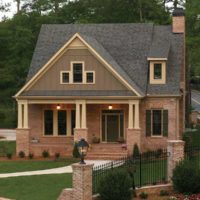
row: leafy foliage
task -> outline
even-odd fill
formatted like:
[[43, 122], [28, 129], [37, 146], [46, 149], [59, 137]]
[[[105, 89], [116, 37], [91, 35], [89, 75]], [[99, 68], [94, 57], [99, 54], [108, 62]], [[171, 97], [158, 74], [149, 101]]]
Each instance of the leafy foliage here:
[[130, 190], [132, 183], [130, 176], [123, 170], [115, 170], [111, 171], [103, 177], [100, 181], [98, 190], [100, 195], [101, 200], [131, 200], [132, 195], [132, 191]]
[[74, 144], [73, 153], [73, 157], [75, 158], [79, 158], [80, 156], [77, 145], [77, 143]]
[[172, 178], [174, 190], [184, 194], [199, 193], [200, 191], [200, 170], [190, 163], [186, 161], [184, 161], [180, 163], [176, 166], [173, 172], [173, 176]]

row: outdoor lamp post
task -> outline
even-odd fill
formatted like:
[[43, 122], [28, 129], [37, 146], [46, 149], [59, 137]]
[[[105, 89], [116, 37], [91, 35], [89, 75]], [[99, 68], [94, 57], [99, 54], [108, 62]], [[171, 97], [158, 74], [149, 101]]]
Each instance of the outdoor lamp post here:
[[81, 157], [80, 165], [81, 164], [87, 164], [84, 162], [84, 158], [87, 154], [87, 150], [88, 152], [89, 145], [86, 140], [82, 138], [77, 144], [78, 150]]

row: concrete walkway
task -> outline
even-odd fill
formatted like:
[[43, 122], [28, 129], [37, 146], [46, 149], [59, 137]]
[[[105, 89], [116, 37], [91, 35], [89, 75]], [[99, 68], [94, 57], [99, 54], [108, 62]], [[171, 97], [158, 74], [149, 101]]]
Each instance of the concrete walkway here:
[[[0, 178], [16, 177], [23, 176], [41, 175], [54, 174], [72, 173], [72, 168], [70, 164], [69, 166], [56, 168], [44, 170], [31, 171], [25, 172], [8, 173], [6, 174], [0, 174]], [[88, 164], [94, 164], [95, 168], [97, 166], [111, 162], [110, 160], [86, 160], [85, 162]]]

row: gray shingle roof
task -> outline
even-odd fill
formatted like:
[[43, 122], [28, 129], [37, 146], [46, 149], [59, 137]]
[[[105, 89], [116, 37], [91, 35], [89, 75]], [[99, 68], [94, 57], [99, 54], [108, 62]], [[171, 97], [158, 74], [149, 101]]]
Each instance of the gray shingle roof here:
[[70, 96], [105, 96], [135, 96], [135, 93], [131, 92], [133, 91], [112, 90], [114, 91], [106, 90], [97, 91], [95, 90], [60, 90], [39, 90], [35, 91], [26, 91], [22, 93], [22, 96], [51, 96], [55, 97]]
[[[27, 79], [30, 80], [45, 63], [76, 33], [79, 33], [96, 51], [100, 53], [103, 58], [113, 66], [118, 72], [122, 76], [139, 92], [146, 94], [179, 94], [179, 82], [182, 51], [183, 35], [181, 34], [173, 34], [171, 30], [171, 26], [155, 26], [152, 24], [69, 24], [71, 25], [65, 24], [61, 25], [43, 25], [41, 29], [37, 44], [34, 53]], [[147, 57], [167, 57], [169, 58], [167, 66], [167, 83], [164, 85], [148, 85], [148, 64]]]

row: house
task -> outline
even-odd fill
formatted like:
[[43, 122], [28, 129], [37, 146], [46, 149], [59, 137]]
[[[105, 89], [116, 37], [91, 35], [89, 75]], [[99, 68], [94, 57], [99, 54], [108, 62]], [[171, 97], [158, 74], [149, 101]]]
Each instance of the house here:
[[[43, 25], [41, 29], [28, 74], [26, 83], [15, 96], [18, 106], [17, 152], [23, 151], [27, 154], [31, 152], [35, 155], [41, 155], [43, 150], [48, 150], [52, 156], [57, 152], [70, 156], [74, 142], [84, 138], [91, 144], [94, 138], [100, 138], [100, 143], [92, 145], [91, 153], [96, 150], [96, 154], [112, 155], [131, 152], [134, 144], [137, 143], [141, 151], [162, 148], [166, 148], [167, 140], [176, 140], [181, 139], [184, 128], [185, 112], [185, 19], [183, 10], [179, 8], [173, 12], [172, 26], [163, 26], [151, 24], [77, 24]], [[121, 146], [117, 141], [124, 138], [128, 151], [123, 152]]]

